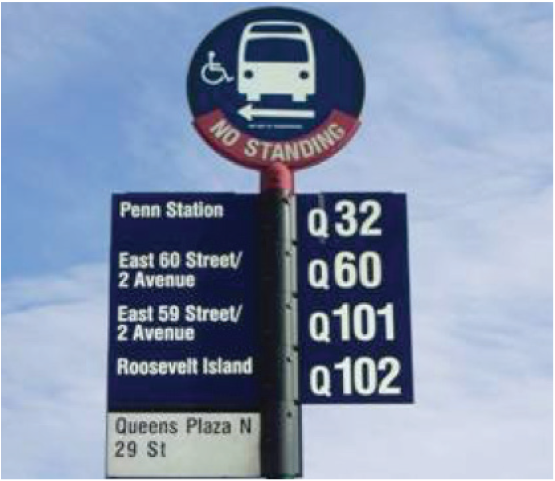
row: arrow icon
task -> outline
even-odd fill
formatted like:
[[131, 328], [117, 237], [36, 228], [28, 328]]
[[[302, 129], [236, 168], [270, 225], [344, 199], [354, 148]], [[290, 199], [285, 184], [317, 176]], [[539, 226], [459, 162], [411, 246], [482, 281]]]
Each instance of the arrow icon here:
[[251, 104], [247, 104], [238, 110], [238, 114], [240, 115], [248, 121], [252, 121], [253, 119], [258, 117], [275, 118], [314, 118], [315, 114], [313, 110], [282, 109], [270, 109], [256, 108]]

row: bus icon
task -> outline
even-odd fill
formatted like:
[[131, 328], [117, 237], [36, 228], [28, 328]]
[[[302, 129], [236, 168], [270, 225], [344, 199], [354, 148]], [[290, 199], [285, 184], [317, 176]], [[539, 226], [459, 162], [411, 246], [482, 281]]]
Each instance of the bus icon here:
[[260, 101], [262, 95], [290, 95], [294, 102], [306, 102], [308, 96], [315, 94], [316, 76], [314, 48], [309, 30], [303, 23], [287, 21], [259, 21], [247, 24], [242, 33], [239, 46], [238, 59], [238, 90], [240, 94], [246, 95], [248, 101], [255, 102]]

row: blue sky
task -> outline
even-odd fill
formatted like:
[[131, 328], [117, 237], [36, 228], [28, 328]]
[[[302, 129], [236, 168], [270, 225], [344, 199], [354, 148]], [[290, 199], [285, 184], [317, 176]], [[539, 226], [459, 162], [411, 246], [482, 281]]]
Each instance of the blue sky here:
[[[295, 4], [328, 20], [346, 34], [360, 54], [368, 80], [362, 130], [338, 157], [297, 176], [298, 191], [402, 191], [409, 196], [416, 406], [336, 407], [305, 407], [305, 476], [331, 478], [531, 478], [552, 477], [552, 309], [553, 37], [552, 4], [313, 4]], [[255, 4], [3, 4], [2, 13], [3, 262], [2, 267], [2, 477], [103, 477], [107, 287], [110, 193], [120, 191], [257, 191], [257, 176], [217, 158], [192, 131], [185, 95], [185, 71], [197, 43], [220, 21]]]

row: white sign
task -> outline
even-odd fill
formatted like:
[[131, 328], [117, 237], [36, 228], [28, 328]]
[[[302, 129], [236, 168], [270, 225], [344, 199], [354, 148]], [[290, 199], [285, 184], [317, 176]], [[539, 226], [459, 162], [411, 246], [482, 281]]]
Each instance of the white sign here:
[[162, 413], [109, 413], [108, 418], [108, 444], [107, 477], [257, 477], [261, 476], [260, 455], [260, 415], [256, 413], [202, 413], [196, 412]]

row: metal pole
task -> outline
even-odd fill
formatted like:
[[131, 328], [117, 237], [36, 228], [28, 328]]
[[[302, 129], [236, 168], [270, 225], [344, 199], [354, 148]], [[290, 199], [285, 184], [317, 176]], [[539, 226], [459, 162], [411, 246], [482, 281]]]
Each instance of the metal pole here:
[[301, 413], [299, 397], [299, 371], [296, 289], [296, 240], [295, 215], [292, 172], [283, 164], [275, 163], [262, 173], [262, 185], [260, 197], [261, 233], [261, 302], [262, 344], [261, 362], [262, 380], [261, 445], [262, 475], [267, 478], [293, 478], [302, 476], [301, 444]]

